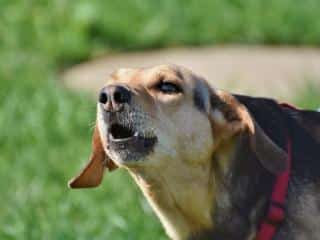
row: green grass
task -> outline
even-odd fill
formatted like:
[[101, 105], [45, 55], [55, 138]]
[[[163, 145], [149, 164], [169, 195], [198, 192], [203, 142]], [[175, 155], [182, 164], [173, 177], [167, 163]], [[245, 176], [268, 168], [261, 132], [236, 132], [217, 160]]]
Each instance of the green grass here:
[[1, 194], [0, 203], [1, 207], [0, 216], [0, 239], [146, 239], [146, 236], [151, 236], [155, 239], [165, 239], [164, 234], [158, 222], [135, 185], [126, 172], [118, 171], [107, 175], [101, 188], [90, 190], [68, 190], [66, 181], [80, 170], [90, 152], [90, 140], [95, 114], [95, 103], [88, 96], [80, 95], [75, 95], [61, 88], [51, 79], [42, 79], [42, 81], [35, 81], [31, 80], [18, 83], [6, 81], [0, 81], [1, 96], [0, 119], [1, 130], [0, 135], [0, 184]]
[[0, 46], [13, 48], [24, 51], [31, 51], [59, 64], [59, 66], [117, 50], [129, 50], [181, 45], [219, 44], [234, 43], [314, 45], [320, 46], [320, 20], [319, 16], [320, 6], [319, 0], [245, 0], [145, 0], [124, 0], [120, 1], [108, 0], [79, 0], [75, 1], [51, 0], [34, 1], [28, 0], [0, 0]]
[[320, 109], [320, 85], [318, 84], [313, 83], [315, 82], [306, 81], [305, 87], [299, 91], [297, 93], [295, 101], [299, 107], [313, 110], [316, 109]]
[[[154, 1], [133, 0], [113, 1], [85, 0], [72, 1], [54, 0], [50, 1], [12, 0], [0, 0], [0, 180], [1, 195], [0, 200], [0, 239], [113, 239], [167, 239], [159, 223], [134, 183], [124, 171], [117, 171], [107, 175], [102, 186], [93, 190], [72, 191], [67, 188], [67, 180], [75, 174], [85, 162], [90, 153], [90, 141], [95, 114], [95, 102], [86, 95], [71, 93], [59, 85], [58, 73], [65, 67], [83, 60], [111, 52], [182, 45], [196, 45], [234, 42], [241, 43], [250, 43], [320, 45], [320, 21], [319, 14], [320, 4], [319, 0], [269, 0], [231, 0], [227, 1], [209, 0], [172, 0]], [[300, 96], [296, 103], [305, 107], [314, 107], [320, 104], [320, 96], [312, 86]]]

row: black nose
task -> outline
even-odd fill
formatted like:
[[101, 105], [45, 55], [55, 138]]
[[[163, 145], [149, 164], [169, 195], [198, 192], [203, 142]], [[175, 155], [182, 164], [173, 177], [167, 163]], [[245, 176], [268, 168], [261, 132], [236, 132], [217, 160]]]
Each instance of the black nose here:
[[131, 97], [131, 91], [125, 87], [121, 86], [113, 85], [109, 85], [111, 86], [104, 87], [101, 91], [99, 97], [99, 102], [102, 103], [107, 111], [120, 111], [122, 108], [123, 104], [128, 103], [130, 103]]

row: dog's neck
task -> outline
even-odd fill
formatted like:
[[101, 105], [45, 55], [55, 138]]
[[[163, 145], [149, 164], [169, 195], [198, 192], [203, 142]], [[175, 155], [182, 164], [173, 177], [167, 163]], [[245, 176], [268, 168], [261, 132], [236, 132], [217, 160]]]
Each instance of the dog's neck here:
[[191, 233], [199, 231], [203, 229], [209, 229], [213, 227], [213, 223], [211, 215], [214, 201], [214, 180], [210, 168], [205, 166], [196, 166], [191, 170], [181, 168], [153, 169], [144, 170], [142, 169], [136, 169], [130, 172], [141, 189], [162, 223], [168, 235], [175, 240], [185, 240]]
[[[236, 145], [241, 144], [243, 149], [243, 139], [236, 138], [229, 144], [225, 144], [215, 151], [213, 159], [211, 159], [204, 164], [190, 166], [182, 163], [184, 159], [174, 159], [174, 164], [170, 163], [170, 167], [159, 169], [155, 167], [129, 169], [129, 171], [141, 189], [145, 196], [160, 219], [168, 235], [175, 240], [179, 240], [192, 239], [192, 236], [198, 236], [194, 239], [207, 239], [207, 236], [215, 236], [219, 237], [229, 236], [229, 239], [250, 239], [249, 235], [256, 230], [251, 226], [249, 218], [259, 218], [265, 203], [263, 195], [258, 198], [256, 192], [248, 193], [247, 190], [252, 187], [250, 181], [255, 181], [258, 179], [252, 179], [243, 172], [230, 172], [230, 168], [239, 168], [239, 166], [230, 166], [236, 164], [249, 164], [248, 161], [241, 163], [232, 163], [237, 156], [238, 152]], [[241, 158], [251, 158], [250, 153], [244, 153], [244, 156], [239, 156], [240, 160], [245, 160]], [[246, 194], [250, 195], [253, 199], [248, 202]], [[246, 236], [239, 238], [233, 238], [232, 235], [237, 236]], [[253, 178], [261, 174], [254, 174]]]

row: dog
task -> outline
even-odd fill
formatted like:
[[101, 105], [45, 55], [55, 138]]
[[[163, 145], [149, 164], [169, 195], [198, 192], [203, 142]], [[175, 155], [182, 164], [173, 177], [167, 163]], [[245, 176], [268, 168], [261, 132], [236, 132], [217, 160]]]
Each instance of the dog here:
[[[97, 107], [96, 125], [93, 136], [91, 157], [88, 164], [81, 173], [68, 183], [71, 188], [97, 187], [101, 182], [106, 168], [110, 171], [123, 167], [131, 174], [155, 212], [170, 238], [176, 240], [198, 240], [205, 239], [250, 240], [256, 238], [270, 206], [270, 200], [277, 177], [289, 169], [288, 158], [292, 158], [290, 175], [283, 205], [279, 207], [286, 213], [283, 221], [276, 223], [265, 223], [277, 228], [272, 240], [304, 240], [320, 239], [320, 112], [301, 110], [285, 105], [280, 105], [276, 100], [232, 94], [209, 86], [205, 79], [185, 68], [174, 65], [162, 65], [149, 68], [129, 69], [120, 69], [111, 75], [107, 85], [100, 92]], [[287, 149], [289, 140], [292, 150]]]

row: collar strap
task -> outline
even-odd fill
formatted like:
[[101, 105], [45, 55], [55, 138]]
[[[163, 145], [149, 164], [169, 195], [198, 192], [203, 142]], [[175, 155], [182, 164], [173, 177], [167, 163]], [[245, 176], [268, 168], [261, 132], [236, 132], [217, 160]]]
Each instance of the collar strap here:
[[284, 207], [287, 194], [288, 187], [291, 169], [292, 157], [292, 146], [291, 139], [288, 139], [287, 146], [288, 162], [288, 166], [286, 170], [277, 176], [272, 193], [271, 197], [270, 204], [266, 217], [263, 219], [256, 237], [256, 240], [272, 240], [273, 236], [275, 235], [278, 228], [280, 224], [284, 221], [285, 217], [285, 209]]

